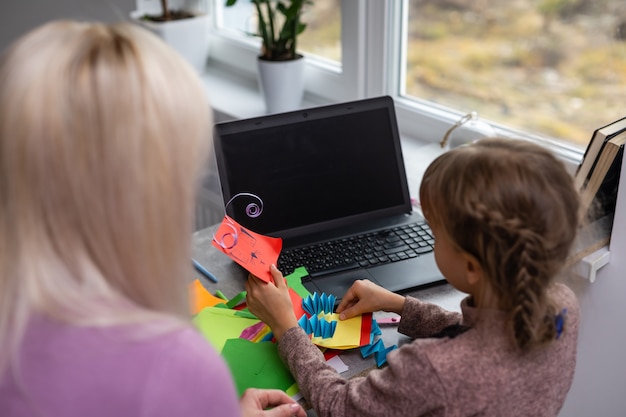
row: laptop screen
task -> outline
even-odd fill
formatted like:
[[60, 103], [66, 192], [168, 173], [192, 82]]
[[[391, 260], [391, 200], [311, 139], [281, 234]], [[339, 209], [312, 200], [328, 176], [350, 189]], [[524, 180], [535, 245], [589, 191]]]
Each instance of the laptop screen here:
[[[225, 204], [238, 194], [227, 207], [227, 213], [242, 225], [258, 233], [286, 238], [394, 214], [411, 212], [409, 196], [392, 98], [381, 97], [353, 102], [223, 123], [216, 125], [215, 147], [221, 186]], [[249, 211], [255, 205], [262, 209], [261, 214]]]

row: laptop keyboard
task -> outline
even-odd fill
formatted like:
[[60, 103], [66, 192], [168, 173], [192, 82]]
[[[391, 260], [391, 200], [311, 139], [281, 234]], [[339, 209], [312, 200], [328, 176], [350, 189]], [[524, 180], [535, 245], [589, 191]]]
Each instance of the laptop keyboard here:
[[368, 267], [391, 262], [395, 262], [415, 257], [433, 250], [434, 239], [428, 226], [424, 221], [370, 233], [363, 234], [289, 250], [283, 250], [278, 260], [278, 267], [284, 275], [288, 275], [301, 266], [305, 266], [311, 277], [363, 267]]

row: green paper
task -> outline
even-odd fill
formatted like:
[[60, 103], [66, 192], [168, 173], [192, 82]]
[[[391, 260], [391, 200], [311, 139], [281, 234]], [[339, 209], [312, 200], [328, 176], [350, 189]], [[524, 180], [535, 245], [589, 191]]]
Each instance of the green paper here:
[[203, 335], [215, 348], [219, 352], [221, 352], [227, 340], [234, 338], [238, 338], [243, 330], [259, 322], [257, 318], [250, 318], [251, 314], [249, 313], [217, 307], [206, 307], [194, 317], [193, 323]]
[[304, 299], [308, 296], [312, 295], [303, 285], [301, 281], [303, 277], [309, 275], [305, 267], [297, 267], [293, 273], [285, 277], [288, 287], [294, 290], [300, 297]]
[[246, 291], [242, 291], [226, 303], [227, 306], [232, 309], [233, 308], [237, 306], [242, 300], [246, 298]]
[[286, 367], [285, 367], [280, 358], [275, 344], [270, 342], [264, 342], [254, 343], [244, 339], [227, 339], [221, 354], [228, 365], [234, 378], [239, 395], [242, 395], [247, 388], [271, 388], [286, 391], [296, 382]]

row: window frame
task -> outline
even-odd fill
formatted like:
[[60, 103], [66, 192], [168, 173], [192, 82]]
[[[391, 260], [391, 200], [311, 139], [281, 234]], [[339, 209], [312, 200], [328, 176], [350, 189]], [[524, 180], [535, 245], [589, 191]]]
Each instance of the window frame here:
[[[361, 35], [364, 31], [362, 23], [365, 12], [366, 1], [362, 0], [352, 1], [341, 1], [341, 32], [342, 62], [337, 66], [333, 62], [309, 55], [305, 55], [307, 59], [305, 71], [305, 88], [306, 94], [323, 101], [333, 102], [346, 101], [364, 97], [364, 87], [365, 67], [363, 60], [366, 45]], [[209, 35], [210, 43], [210, 58], [221, 66], [228, 67], [237, 72], [239, 76], [250, 78], [256, 78], [257, 58], [260, 47], [260, 39], [231, 30], [218, 27], [221, 16], [223, 0], [214, 0], [214, 28]]]
[[[305, 96], [313, 103], [331, 103], [389, 94], [395, 101], [399, 128], [403, 137], [425, 143], [438, 143], [445, 133], [464, 113], [429, 102], [403, 96], [405, 73], [403, 66], [406, 41], [400, 30], [392, 30], [398, 27], [404, 27], [408, 19], [408, 0], [342, 0], [341, 5], [341, 31], [342, 61], [339, 65], [308, 55], [305, 73]], [[259, 39], [217, 27], [221, 9], [216, 4], [225, 0], [214, 0], [214, 27], [210, 35], [210, 58], [248, 81], [256, 79], [256, 61], [260, 45]], [[500, 136], [526, 139], [546, 145], [558, 156], [574, 166], [581, 161], [583, 150], [573, 144], [507, 127], [490, 122]]]

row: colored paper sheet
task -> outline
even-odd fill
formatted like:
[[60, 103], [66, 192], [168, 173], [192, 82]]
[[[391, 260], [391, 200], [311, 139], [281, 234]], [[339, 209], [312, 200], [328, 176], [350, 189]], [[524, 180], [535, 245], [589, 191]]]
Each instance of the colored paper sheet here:
[[[337, 321], [336, 328], [332, 337], [330, 338], [316, 337], [312, 337], [312, 342], [319, 346], [328, 348], [345, 350], [359, 347], [370, 343], [371, 322], [368, 327], [366, 315], [360, 316], [345, 320], [339, 320], [338, 314], [332, 312], [327, 319]], [[367, 336], [364, 343], [362, 334], [364, 331]], [[365, 324], [363, 331], [362, 329], [364, 322]]]
[[239, 395], [242, 395], [245, 389], [252, 387], [259, 388], [270, 388], [279, 389], [284, 391], [291, 387], [295, 381], [289, 371], [282, 362], [278, 354], [276, 344], [269, 342], [264, 342], [254, 343], [244, 339], [231, 339], [227, 340], [221, 353], [229, 367], [234, 378]]
[[360, 346], [362, 346], [371, 343], [372, 331], [373, 327], [372, 326], [373, 317], [372, 319], [372, 313], [366, 313], [361, 316], [362, 321], [361, 326], [361, 333]]
[[338, 356], [333, 356], [333, 357], [327, 360], [327, 363], [333, 367], [338, 373], [342, 373], [348, 370], [349, 368], [342, 359]]
[[193, 320], [194, 324], [208, 341], [215, 347], [218, 352], [221, 352], [227, 340], [235, 338], [239, 338], [240, 334], [247, 328], [261, 321], [251, 317], [250, 313], [241, 312], [227, 308], [213, 307], [207, 307], [195, 316]]
[[254, 232], [241, 226], [229, 216], [225, 216], [221, 224], [215, 233], [212, 242], [213, 246], [224, 253], [237, 263], [254, 275], [267, 282], [271, 282], [270, 265], [277, 264], [278, 257], [282, 248], [282, 239], [265, 236]]
[[243, 291], [238, 294], [229, 300], [226, 304], [229, 308], [233, 309], [238, 306], [242, 304], [245, 304], [246, 295], [246, 291]]
[[219, 298], [214, 296], [208, 291], [204, 287], [198, 279], [195, 279], [189, 286], [190, 307], [192, 316], [199, 313], [203, 308], [213, 306], [220, 303], [223, 303], [223, 300]]
[[[302, 278], [309, 275], [305, 267], [299, 267], [294, 270], [294, 272], [285, 277], [288, 287], [292, 289], [303, 299], [311, 295], [311, 294], [302, 283]], [[298, 314], [297, 317], [301, 317]]]
[[289, 293], [294, 311], [296, 317], [301, 317], [305, 312], [303, 308], [302, 298], [301, 298], [299, 294], [294, 291], [293, 288], [289, 288]]
[[[239, 337], [248, 340], [252, 342], [256, 342], [265, 341], [266, 337], [271, 336], [271, 330], [264, 322], [260, 322], [247, 328], [243, 330]], [[268, 338], [271, 339], [271, 337]]]

